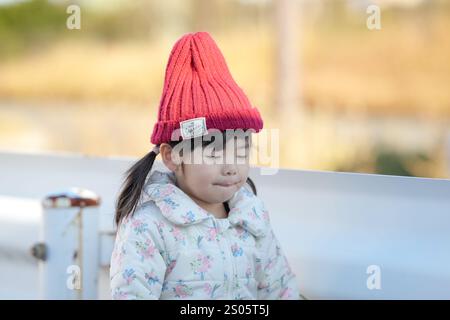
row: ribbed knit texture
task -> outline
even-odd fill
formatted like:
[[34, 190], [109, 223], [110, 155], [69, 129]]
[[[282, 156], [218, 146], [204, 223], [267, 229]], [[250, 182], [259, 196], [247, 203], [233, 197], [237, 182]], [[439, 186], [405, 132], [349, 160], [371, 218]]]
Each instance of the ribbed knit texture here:
[[215, 128], [223, 131], [227, 129], [254, 129], [257, 133], [263, 128], [263, 121], [257, 109], [251, 105], [246, 95], [233, 79], [222, 54], [216, 43], [207, 32], [198, 32], [184, 35], [175, 44], [170, 54], [165, 74], [165, 81], [159, 107], [158, 119], [153, 129], [151, 141], [154, 145], [171, 141], [172, 132], [180, 127], [180, 122], [191, 118], [205, 117], [207, 129]]

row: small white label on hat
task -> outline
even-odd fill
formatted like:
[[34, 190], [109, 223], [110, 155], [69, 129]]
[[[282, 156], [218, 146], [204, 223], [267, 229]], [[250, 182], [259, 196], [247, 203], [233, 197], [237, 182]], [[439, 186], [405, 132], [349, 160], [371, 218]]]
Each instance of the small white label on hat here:
[[208, 133], [206, 125], [206, 121], [205, 117], [198, 117], [200, 118], [196, 118], [183, 121], [180, 122], [181, 136], [182, 134], [183, 139], [187, 139], [194, 138], [200, 136], [202, 136]]

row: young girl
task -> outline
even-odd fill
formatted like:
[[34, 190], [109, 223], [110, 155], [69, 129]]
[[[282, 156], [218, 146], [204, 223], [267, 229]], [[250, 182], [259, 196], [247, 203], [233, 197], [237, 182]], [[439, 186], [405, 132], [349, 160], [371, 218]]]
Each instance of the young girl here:
[[[116, 217], [118, 229], [111, 261], [110, 277], [113, 299], [300, 299], [295, 277], [270, 226], [268, 213], [263, 203], [256, 195], [255, 186], [248, 176], [251, 135], [228, 135], [234, 128], [259, 132], [264, 124], [257, 109], [251, 106], [245, 94], [234, 81], [219, 48], [207, 32], [186, 34], [173, 46], [166, 70], [164, 87], [159, 109], [158, 121], [154, 127], [151, 142], [156, 145], [154, 149], [130, 168], [117, 202]], [[167, 170], [150, 172], [155, 158], [159, 153]], [[198, 150], [196, 161], [191, 160]]]

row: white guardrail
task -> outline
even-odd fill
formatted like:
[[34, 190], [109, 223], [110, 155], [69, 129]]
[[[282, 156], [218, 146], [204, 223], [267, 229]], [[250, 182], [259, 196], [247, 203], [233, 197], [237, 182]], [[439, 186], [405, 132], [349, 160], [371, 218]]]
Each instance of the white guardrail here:
[[[253, 167], [250, 174], [270, 213], [272, 224], [294, 271], [297, 275], [302, 294], [310, 299], [450, 299], [450, 180], [301, 170], [280, 170], [276, 175], [260, 175], [259, 168]], [[0, 152], [0, 298], [13, 299], [17, 298], [34, 299], [46, 298], [61, 299], [109, 299], [108, 267], [114, 238], [113, 218], [114, 204], [125, 171], [136, 159], [92, 157], [68, 154], [35, 154]], [[72, 187], [81, 187], [92, 192], [70, 189]], [[162, 163], [156, 162], [156, 168], [162, 169]]]

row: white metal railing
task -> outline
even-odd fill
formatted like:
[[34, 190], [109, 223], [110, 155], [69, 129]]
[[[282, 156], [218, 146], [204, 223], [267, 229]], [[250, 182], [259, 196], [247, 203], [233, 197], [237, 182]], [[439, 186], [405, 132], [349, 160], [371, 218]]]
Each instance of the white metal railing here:
[[[309, 298], [365, 299], [420, 298], [450, 299], [450, 180], [302, 170], [281, 170], [274, 176], [259, 175], [259, 168], [252, 168], [250, 174], [270, 213], [272, 224], [297, 276], [303, 295]], [[19, 206], [7, 206], [0, 199], [0, 298], [20, 297], [20, 292], [8, 297], [8, 281], [17, 281], [21, 277], [29, 279], [31, 273], [40, 280], [37, 285], [23, 284], [23, 298], [108, 298], [108, 266], [114, 238], [113, 218], [114, 204], [124, 172], [135, 159], [89, 157], [70, 154], [31, 154], [1, 152], [0, 157], [0, 196], [24, 198], [37, 202], [42, 209], [31, 219], [19, 219]], [[37, 263], [31, 259], [28, 251], [34, 244], [34, 255], [42, 260]], [[77, 290], [78, 274], [77, 266], [81, 266], [81, 290]], [[82, 187], [95, 193], [83, 193], [70, 187]], [[30, 287], [40, 291], [30, 295]], [[162, 170], [162, 164], [157, 161], [155, 167]], [[7, 273], [15, 269], [14, 278]]]

